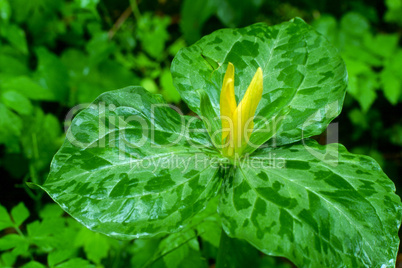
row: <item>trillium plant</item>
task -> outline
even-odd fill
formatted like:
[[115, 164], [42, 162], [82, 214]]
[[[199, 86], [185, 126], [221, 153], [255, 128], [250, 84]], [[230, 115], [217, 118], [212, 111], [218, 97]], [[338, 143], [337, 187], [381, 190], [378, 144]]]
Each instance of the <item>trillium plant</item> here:
[[347, 85], [347, 74], [345, 65], [334, 47], [322, 36], [299, 18], [274, 26], [256, 24], [242, 29], [223, 29], [206, 36], [193, 45], [181, 50], [173, 60], [171, 70], [174, 83], [183, 100], [193, 112], [186, 116], [177, 108], [166, 104], [160, 95], [154, 95], [139, 87], [130, 87], [102, 94], [89, 106], [76, 115], [67, 132], [65, 142], [55, 156], [46, 182], [41, 187], [69, 214], [91, 230], [119, 239], [132, 239], [160, 237], [196, 229], [203, 219], [215, 216], [223, 228], [222, 239], [243, 239], [262, 252], [269, 255], [286, 257], [299, 267], [395, 267], [399, 243], [398, 232], [401, 221], [401, 202], [395, 191], [395, 186], [372, 158], [350, 153], [340, 144], [319, 145], [312, 137], [325, 131], [333, 119], [340, 113]]

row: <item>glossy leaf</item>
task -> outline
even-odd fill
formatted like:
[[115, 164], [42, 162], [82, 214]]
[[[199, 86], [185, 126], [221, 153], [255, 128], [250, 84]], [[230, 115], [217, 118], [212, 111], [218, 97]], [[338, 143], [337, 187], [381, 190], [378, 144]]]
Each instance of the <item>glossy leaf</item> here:
[[234, 169], [230, 178], [226, 179], [222, 188], [222, 197], [219, 209], [225, 231], [231, 236], [244, 239], [248, 241], [266, 254], [287, 257], [299, 267], [395, 267], [396, 257], [399, 245], [398, 230], [401, 222], [402, 210], [400, 199], [395, 193], [395, 186], [382, 171], [377, 163], [369, 157], [351, 154], [342, 145], [332, 144], [325, 146], [318, 145], [314, 140], [302, 143], [275, 148], [260, 149]]
[[90, 229], [121, 239], [128, 239], [153, 236], [176, 231], [184, 227], [194, 215], [204, 209], [209, 199], [216, 195], [220, 184], [218, 164], [214, 168], [209, 165], [211, 161], [219, 161], [200, 119], [193, 117], [182, 116], [163, 102], [161, 96], [151, 94], [139, 87], [131, 87], [103, 94], [89, 107], [77, 115], [67, 133], [67, 139], [53, 160], [49, 176], [42, 188], [71, 215]]
[[[333, 118], [339, 114], [343, 101], [347, 81], [347, 76], [345, 66], [336, 49], [322, 36], [300, 19], [296, 18], [288, 22], [270, 27], [264, 24], [257, 24], [239, 29], [227, 29], [219, 30], [203, 38], [195, 44], [180, 51], [173, 61], [171, 70], [175, 84], [183, 99], [195, 113], [201, 114], [201, 100], [197, 90], [203, 90], [208, 95], [217, 118], [219, 118], [219, 98], [224, 75], [228, 62], [232, 62], [235, 67], [235, 94], [237, 100], [241, 100], [250, 82], [258, 67], [262, 67], [264, 78], [264, 84], [263, 97], [257, 108], [254, 129], [262, 129], [272, 132], [267, 126], [267, 122], [273, 122], [276, 116], [285, 109], [289, 110], [281, 125], [277, 124], [278, 129], [275, 129], [277, 139], [276, 144], [287, 144], [322, 132]], [[271, 134], [266, 134], [264, 141], [258, 140], [258, 146], [270, 138]]]

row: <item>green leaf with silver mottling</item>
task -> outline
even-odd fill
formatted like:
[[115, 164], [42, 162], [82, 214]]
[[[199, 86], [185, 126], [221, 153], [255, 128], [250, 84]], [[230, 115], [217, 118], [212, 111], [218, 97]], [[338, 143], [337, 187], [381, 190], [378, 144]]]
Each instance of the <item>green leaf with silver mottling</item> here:
[[160, 95], [153, 95], [140, 87], [131, 87], [103, 94], [75, 117], [67, 133], [65, 142], [53, 159], [49, 176], [42, 188], [67, 212], [90, 229], [120, 239], [128, 239], [161, 235], [182, 229], [191, 219], [196, 214], [204, 209], [209, 199], [216, 195], [220, 186], [219, 156], [213, 147], [201, 120], [195, 117], [183, 116], [166, 104]]
[[[180, 51], [173, 61], [171, 68], [174, 82], [183, 99], [195, 113], [200, 114], [201, 110], [201, 100], [197, 90], [204, 90], [211, 101], [215, 115], [215, 120], [219, 120], [219, 100], [223, 79], [228, 62], [232, 62], [235, 67], [235, 93], [237, 101], [241, 100], [258, 67], [262, 68], [264, 76], [264, 87], [262, 99], [257, 108], [254, 129], [265, 129], [268, 133], [273, 131], [266, 128], [283, 109], [290, 109], [276, 130], [276, 144], [285, 144], [294, 142], [323, 132], [331, 120], [340, 113], [347, 83], [347, 75], [345, 66], [336, 49], [321, 35], [300, 19], [296, 18], [288, 22], [269, 27], [264, 24], [257, 24], [238, 29], [227, 29], [219, 30], [203, 38], [193, 45]], [[273, 136], [269, 133], [264, 140], [258, 139], [258, 146]]]
[[266, 254], [286, 257], [299, 267], [395, 267], [396, 257], [399, 245], [398, 230], [401, 223], [402, 209], [400, 198], [395, 194], [395, 186], [372, 158], [349, 153], [342, 145], [336, 144], [322, 146], [313, 141], [308, 140], [302, 143], [275, 148], [258, 149], [250, 158], [245, 158], [237, 167], [232, 169], [232, 176], [226, 179], [222, 188], [222, 196], [219, 210], [225, 230], [230, 236], [245, 239]]

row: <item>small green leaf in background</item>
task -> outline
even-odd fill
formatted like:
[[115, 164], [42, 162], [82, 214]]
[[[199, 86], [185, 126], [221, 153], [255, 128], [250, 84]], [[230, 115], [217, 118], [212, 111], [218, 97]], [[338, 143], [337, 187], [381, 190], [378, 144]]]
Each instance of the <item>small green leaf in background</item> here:
[[386, 0], [385, 3], [388, 9], [385, 15], [385, 21], [400, 24], [398, 25], [402, 25], [402, 2], [399, 0]]
[[143, 266], [148, 263], [154, 256], [157, 251], [158, 253], [158, 249], [160, 241], [159, 239], [136, 239], [132, 248], [132, 252], [131, 263], [132, 267], [137, 268], [145, 267]]
[[6, 22], [10, 19], [11, 15], [11, 8], [8, 2], [8, 0], [0, 0], [0, 19]]
[[56, 100], [63, 103], [67, 101], [69, 91], [68, 84], [68, 73], [66, 67], [63, 65], [58, 57], [46, 49], [44, 48], [39, 48], [35, 51], [38, 58], [38, 65], [35, 74], [36, 81], [44, 88], [52, 92]]
[[390, 131], [391, 131], [391, 135], [390, 139], [393, 144], [400, 146], [402, 146], [402, 126], [397, 124], [393, 126]]
[[170, 23], [170, 18], [166, 16], [164, 17], [153, 16], [149, 13], [144, 13], [141, 17], [138, 22], [138, 37], [142, 45], [142, 49], [146, 52], [152, 57], [156, 59], [160, 59], [163, 54], [165, 47], [165, 43], [168, 39], [169, 35], [167, 31], [167, 28]]
[[47, 218], [57, 218], [63, 215], [64, 211], [56, 204], [46, 204], [42, 209], [39, 214], [40, 218], [44, 219]]
[[88, 52], [89, 56], [89, 61], [91, 64], [91, 66], [95, 66], [101, 62], [109, 57], [116, 49], [115, 43], [109, 40], [109, 38], [107, 32], [97, 32], [99, 33], [95, 33], [91, 40], [86, 44], [86, 51]]
[[16, 227], [18, 227], [28, 218], [30, 214], [28, 209], [25, 207], [24, 203], [21, 202], [11, 210], [11, 215]]
[[243, 240], [229, 238], [226, 233], [222, 232], [216, 266], [216, 268], [225, 268], [248, 267], [258, 267], [259, 254], [258, 250], [247, 242]]
[[146, 79], [142, 79], [140, 85], [144, 88], [149, 92], [153, 94], [156, 94], [158, 91], [158, 87], [154, 80], [149, 78], [144, 78]]
[[13, 112], [7, 108], [4, 104], [0, 103], [0, 144], [3, 144], [7, 145], [7, 149], [11, 152], [19, 152], [18, 138], [21, 134], [22, 128], [23, 127], [21, 118]]
[[21, 267], [23, 268], [46, 268], [46, 266], [36, 261], [31, 261], [26, 264]]
[[107, 237], [102, 234], [92, 232], [86, 228], [82, 228], [80, 232], [78, 233], [74, 244], [78, 247], [82, 246], [86, 254], [87, 258], [97, 264], [100, 264], [102, 259], [108, 256], [108, 253], [111, 246], [110, 243], [111, 238]]
[[0, 22], [1, 29], [0, 30], [0, 35], [4, 38], [8, 40], [10, 44], [20, 51], [21, 53], [26, 54], [28, 53], [28, 48], [25, 34], [24, 30], [13, 24], [4, 24]]
[[383, 86], [383, 89], [385, 96], [391, 104], [396, 105], [398, 102], [401, 95], [402, 89], [402, 83], [401, 79], [397, 76], [396, 77], [395, 72], [394, 72], [388, 68], [386, 68], [381, 72], [380, 76], [381, 82]]
[[68, 249], [64, 250], [56, 250], [49, 253], [47, 260], [50, 267], [54, 267], [58, 264], [63, 262], [67, 260], [73, 256], [74, 250]]
[[78, 4], [81, 8], [90, 10], [97, 14], [96, 9], [97, 6], [99, 2], [99, 0], [74, 0], [74, 2]]
[[5, 207], [4, 207], [0, 205], [0, 231], [9, 227], [12, 227], [13, 225], [13, 223]]
[[398, 49], [385, 63], [384, 68], [380, 74], [380, 78], [383, 85], [384, 94], [387, 99], [394, 105], [396, 105], [400, 98], [402, 94], [402, 50]]
[[[27, 58], [25, 56], [17, 55], [16, 54], [14, 50], [12, 48], [11, 52], [6, 46], [0, 46], [0, 77], [2, 80], [15, 78], [13, 77], [17, 76], [21, 76], [28, 75], [29, 73], [29, 69], [27, 65], [26, 67], [27, 62]], [[1, 87], [2, 89], [2, 85], [0, 85]], [[3, 80], [2, 83], [4, 82]]]
[[17, 256], [11, 252], [5, 252], [1, 254], [0, 260], [0, 264], [2, 264], [7, 267], [12, 267], [14, 264], [17, 258]]
[[218, 2], [214, 0], [185, 0], [182, 5], [180, 27], [182, 32], [187, 43], [191, 44], [195, 42], [201, 38], [201, 31], [204, 24], [216, 11], [218, 6]]
[[25, 122], [24, 131], [22, 134], [20, 139], [25, 157], [30, 160], [32, 165], [39, 171], [48, 168], [48, 164], [51, 160], [54, 154], [61, 145], [62, 143], [62, 135], [60, 123], [56, 117], [52, 114], [45, 114], [41, 109], [36, 107], [33, 112], [28, 122]]
[[[348, 92], [359, 102], [362, 110], [366, 113], [374, 103], [378, 96], [376, 91], [381, 87], [387, 100], [394, 105], [398, 102], [402, 91], [402, 82], [400, 49], [398, 49], [399, 36], [396, 34], [372, 33], [368, 19], [360, 14], [353, 12], [349, 12], [343, 16], [339, 24], [333, 16], [324, 16], [313, 22], [314, 27], [338, 47], [345, 62], [348, 70], [349, 78]], [[382, 68], [381, 73], [374, 70]]]
[[395, 52], [398, 47], [399, 37], [397, 34], [378, 34], [374, 36], [376, 37], [369, 37], [365, 40], [365, 44], [373, 53], [378, 55], [384, 58], [388, 58], [393, 57]]
[[13, 90], [32, 100], [55, 100], [55, 96], [53, 92], [49, 89], [43, 87], [29, 77], [25, 76], [17, 76], [6, 80], [0, 85], [3, 90], [8, 91]]
[[55, 266], [55, 268], [78, 268], [76, 267], [85, 268], [95, 268], [96, 266], [92, 264], [88, 261], [81, 258], [74, 258], [67, 261]]
[[164, 69], [161, 74], [159, 80], [160, 78], [160, 83], [162, 90], [162, 94], [165, 100], [170, 103], [172, 102], [175, 103], [179, 103], [181, 99], [179, 92], [177, 90], [173, 84], [172, 76], [169, 70], [168, 69]]
[[263, 3], [263, 0], [253, 0], [249, 1], [235, 0], [220, 0], [217, 8], [217, 16], [225, 26], [230, 27], [235, 27], [239, 25], [245, 25], [249, 24], [253, 22], [252, 18], [256, 16], [259, 8]]
[[167, 267], [192, 267], [197, 268], [206, 267], [205, 260], [202, 259], [196, 233], [192, 230], [188, 230], [177, 233], [171, 234], [166, 238], [162, 240], [159, 246], [160, 254], [158, 257], [162, 256], [163, 260]]
[[6, 91], [1, 95], [1, 99], [5, 105], [22, 115], [28, 115], [32, 113], [33, 109], [33, 107], [29, 99], [24, 96], [21, 94], [15, 91]]
[[2, 251], [18, 247], [19, 246], [24, 245], [26, 241], [25, 240], [25, 239], [17, 234], [7, 234], [9, 235], [2, 236], [0, 239], [0, 251]]

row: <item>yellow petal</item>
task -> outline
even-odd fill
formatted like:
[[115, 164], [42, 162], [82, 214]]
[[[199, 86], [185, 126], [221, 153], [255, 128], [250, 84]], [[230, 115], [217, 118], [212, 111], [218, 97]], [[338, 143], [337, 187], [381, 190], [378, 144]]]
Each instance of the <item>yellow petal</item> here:
[[246, 145], [253, 130], [254, 124], [253, 120], [258, 105], [262, 97], [263, 87], [263, 76], [262, 69], [258, 68], [242, 100], [238, 106], [235, 110], [233, 114], [234, 135], [233, 138], [234, 142], [235, 152], [240, 155], [242, 151]]
[[230, 129], [233, 128], [232, 116], [236, 108], [236, 103], [234, 91], [234, 76], [235, 72], [233, 64], [229, 62], [227, 68], [224, 78], [220, 98], [220, 114], [222, 125], [222, 145], [226, 138], [230, 133]]

